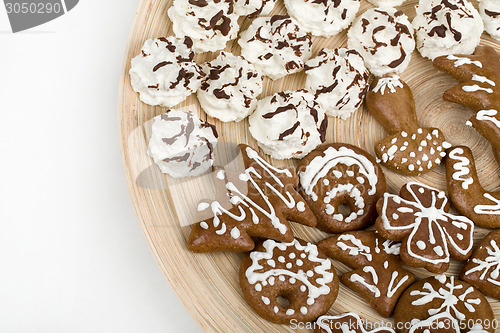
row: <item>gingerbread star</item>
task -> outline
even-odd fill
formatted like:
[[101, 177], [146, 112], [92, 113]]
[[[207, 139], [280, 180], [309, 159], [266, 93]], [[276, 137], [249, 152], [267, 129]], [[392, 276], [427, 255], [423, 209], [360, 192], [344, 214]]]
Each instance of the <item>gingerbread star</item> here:
[[500, 149], [500, 56], [492, 47], [486, 46], [479, 46], [473, 55], [452, 55], [437, 57], [433, 62], [435, 67], [451, 75], [458, 80], [460, 84], [446, 91], [443, 96], [444, 100], [461, 104], [470, 108], [477, 113], [469, 119], [470, 124], [491, 143], [494, 148]]
[[328, 256], [340, 261], [354, 269], [353, 271], [343, 274], [340, 279], [345, 285], [357, 292], [382, 316], [387, 317], [391, 315], [400, 295], [415, 280], [415, 276], [410, 272], [402, 268], [402, 263], [399, 258], [400, 244], [384, 239], [374, 231], [352, 231], [333, 236], [318, 242], [318, 248]]
[[252, 250], [255, 246], [252, 237], [268, 238], [284, 242], [290, 242], [295, 238], [288, 221], [292, 221], [309, 226], [316, 226], [316, 218], [301, 196], [295, 189], [298, 184], [298, 177], [293, 170], [276, 168], [263, 159], [255, 150], [246, 145], [239, 145], [241, 152], [244, 166], [244, 170], [234, 175], [224, 170], [219, 170], [215, 173], [217, 182], [222, 184], [224, 191], [220, 200], [201, 202], [198, 206], [198, 211], [206, 217], [193, 227], [188, 242], [188, 248], [194, 252], [204, 252], [223, 251], [244, 252]]
[[474, 223], [466, 217], [449, 214], [449, 204], [444, 192], [416, 182], [410, 182], [402, 187], [399, 196], [387, 193], [377, 202], [377, 209], [379, 216], [376, 221], [376, 228], [383, 237], [395, 241], [402, 241], [401, 250], [401, 259], [407, 264], [414, 267], [423, 267], [432, 273], [444, 273], [450, 265], [450, 257], [460, 260], [465, 260], [472, 254]]

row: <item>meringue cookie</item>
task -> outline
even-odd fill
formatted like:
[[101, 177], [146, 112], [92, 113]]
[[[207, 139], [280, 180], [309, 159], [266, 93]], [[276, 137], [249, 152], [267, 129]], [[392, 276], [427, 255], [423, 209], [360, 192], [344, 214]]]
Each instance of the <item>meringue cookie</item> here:
[[240, 38], [237, 43], [241, 46], [241, 54], [246, 59], [265, 75], [274, 80], [299, 71], [303, 69], [305, 61], [310, 57], [312, 44], [310, 36], [300, 29], [296, 21], [288, 16], [280, 16], [276, 15], [271, 17], [260, 17], [254, 20], [248, 29], [240, 34]]
[[247, 16], [250, 18], [254, 18], [261, 15], [263, 16], [267, 15], [271, 12], [274, 7], [277, 0], [234, 0], [234, 11], [237, 15], [242, 16]]
[[413, 28], [406, 15], [394, 8], [386, 7], [388, 8], [374, 8], [368, 10], [355, 20], [348, 33], [348, 47], [357, 51], [363, 57], [366, 67], [376, 76], [382, 76], [389, 73], [400, 73], [407, 68], [411, 59], [411, 54], [415, 47], [415, 42], [413, 38]]
[[201, 81], [204, 75], [198, 65], [193, 61], [194, 53], [191, 48], [192, 46], [192, 40], [188, 37], [179, 39], [172, 36], [167, 38], [150, 39], [145, 42], [142, 48], [141, 54], [132, 59], [130, 71], [131, 83], [133, 90], [139, 93], [141, 101], [150, 105], [158, 105], [166, 107], [171, 107], [180, 103], [197, 90], [201, 85]]
[[181, 37], [188, 36], [192, 38], [194, 45], [194, 51], [199, 53], [211, 51], [213, 52], [225, 48], [227, 42], [237, 37], [239, 26], [237, 20], [239, 16], [233, 13], [233, 0], [174, 0], [173, 5], [169, 8], [168, 13], [173, 25], [173, 31], [177, 37]]
[[217, 58], [204, 65], [203, 69], [207, 76], [205, 78], [197, 94], [201, 106], [208, 115], [224, 122], [235, 121], [240, 121], [249, 115], [255, 109], [257, 102], [257, 98], [262, 91], [263, 78], [261, 74], [248, 62], [243, 58], [226, 52], [222, 52]]
[[152, 127], [152, 135], [149, 142], [148, 150], [148, 154], [159, 167], [161, 171], [175, 178], [194, 176], [200, 175], [209, 169], [213, 164], [214, 157], [213, 152], [217, 142], [217, 133], [214, 126], [206, 122], [201, 121], [193, 112], [185, 112], [172, 109], [165, 113], [155, 117]]
[[416, 31], [417, 47], [422, 56], [432, 59], [442, 55], [461, 54], [472, 54], [479, 44], [481, 35], [484, 29], [483, 22], [478, 12], [470, 2], [466, 0], [421, 0], [416, 7], [416, 16], [412, 23]]
[[333, 50], [329, 49], [323, 49], [319, 52], [317, 57], [308, 61], [305, 66], [305, 70], [307, 75], [306, 84], [306, 89], [311, 92], [315, 93], [316, 99], [322, 107], [327, 115], [339, 117], [346, 120], [351, 114], [359, 108], [362, 103], [367, 92], [369, 73], [364, 64], [363, 58], [354, 50], [349, 50], [342, 48]]
[[392, 7], [401, 5], [405, 0], [368, 0], [370, 3], [378, 7]]
[[287, 91], [274, 94], [259, 101], [256, 110], [249, 117], [250, 132], [259, 145], [265, 153], [276, 159], [301, 158], [305, 156], [320, 144], [325, 141], [326, 131], [328, 120], [322, 108], [315, 100], [315, 96], [304, 90]]
[[354, 19], [360, 7], [360, 0], [344, 0], [340, 1], [334, 0], [285, 0], [284, 2], [289, 15], [294, 18], [303, 30], [317, 36], [332, 36], [347, 28]]
[[486, 30], [491, 37], [495, 39], [500, 40], [500, 2], [497, 0], [481, 0], [479, 3], [479, 12], [484, 24]]

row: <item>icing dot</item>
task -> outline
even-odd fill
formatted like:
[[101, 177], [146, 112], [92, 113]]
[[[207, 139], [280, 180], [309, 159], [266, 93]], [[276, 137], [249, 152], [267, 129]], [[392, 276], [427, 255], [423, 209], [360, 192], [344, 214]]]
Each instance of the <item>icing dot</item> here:
[[305, 203], [301, 201], [297, 203], [297, 207], [296, 205], [298, 211], [300, 212], [304, 212], [305, 210]]
[[269, 279], [269, 285], [273, 286], [275, 282], [275, 280], [274, 276], [271, 276]]
[[397, 137], [396, 137], [392, 139], [391, 142], [393, 144], [395, 144], [397, 141]]
[[399, 218], [399, 215], [395, 213], [393, 213], [392, 218], [396, 220]]
[[296, 279], [292, 277], [289, 279], [289, 283], [291, 284], [295, 284], [296, 280]]
[[421, 146], [419, 146], [418, 149], [418, 151], [421, 151], [419, 152], [423, 151], [423, 147]]
[[277, 306], [274, 306], [274, 312], [277, 313], [278, 313], [279, 309]]
[[240, 236], [240, 232], [238, 228], [236, 227], [235, 227], [231, 230], [231, 234], [230, 232], [232, 238], [234, 239], [238, 239]]
[[286, 260], [284, 256], [279, 256], [278, 259], [279, 262], [284, 263]]
[[292, 264], [291, 263], [287, 263], [286, 266], [287, 269], [291, 269], [292, 268]]
[[210, 207], [210, 204], [209, 204], [205, 202], [202, 202], [198, 204], [198, 211], [202, 211]]
[[299, 259], [296, 260], [296, 265], [298, 266], [302, 266], [303, 265], [303, 261]]
[[363, 184], [365, 181], [366, 180], [362, 177], [357, 177], [356, 180], [361, 184]]
[[413, 158], [417, 156], [416, 155], [415, 152], [410, 152], [409, 156]]
[[204, 229], [208, 229], [209, 228], [208, 224], [204, 221], [200, 223], [200, 226]]
[[437, 255], [442, 256], [444, 253], [443, 248], [441, 246], [438, 246], [434, 247], [434, 250]]
[[441, 157], [445, 157], [446, 155], [446, 153], [445, 152], [441, 152], [440, 155]]
[[306, 307], [304, 307], [304, 306], [300, 308], [300, 312], [305, 315], [305, 313], [306, 315], [308, 311]]
[[419, 160], [417, 160], [416, 163], [417, 165], [421, 165], [421, 161]]
[[292, 259], [294, 259], [296, 256], [296, 254], [292, 252], [292, 253], [289, 254], [289, 258]]
[[420, 250], [424, 250], [426, 247], [426, 246], [425, 242], [421, 241], [417, 241], [416, 246], [417, 244], [417, 246]]
[[310, 305], [314, 304], [315, 301], [314, 298], [308, 298], [307, 300], [307, 304]]
[[405, 151], [407, 148], [407, 146], [401, 146], [400, 149], [400, 151]]
[[418, 128], [417, 132], [418, 134], [422, 134], [423, 132], [422, 128]]
[[262, 285], [258, 283], [255, 285], [255, 290], [259, 292], [262, 291]]
[[416, 168], [415, 167], [413, 164], [409, 164], [411, 165], [408, 165], [408, 169], [411, 171], [412, 171]]
[[407, 137], [408, 136], [407, 132], [403, 131], [401, 133], [402, 138], [403, 137]]
[[435, 162], [436, 164], [440, 164], [441, 160], [438, 158], [436, 158]]
[[300, 258], [305, 258], [306, 256], [305, 252], [304, 254], [303, 252], [300, 256], [302, 257]]
[[275, 261], [271, 259], [269, 260], [267, 260], [267, 264], [272, 267], [275, 267]]
[[287, 309], [286, 314], [287, 315], [289, 316], [294, 314], [296, 312], [292, 309]]
[[330, 183], [328, 179], [324, 178], [323, 180], [323, 184], [326, 186], [328, 186]]
[[428, 155], [427, 154], [423, 154], [422, 159], [422, 161], [428, 161], [429, 159]]
[[268, 297], [262, 296], [261, 298], [263, 303], [267, 305], [271, 304], [270, 303], [270, 299]]
[[300, 288], [301, 291], [304, 292], [307, 290], [306, 286], [304, 285], [303, 284]]
[[463, 240], [464, 238], [465, 237], [461, 234], [460, 233], [456, 234], [456, 235], [459, 240]]
[[314, 274], [315, 273], [311, 270], [308, 270], [306, 273], [306, 274], [308, 277], [312, 277]]
[[422, 187], [417, 190], [422, 194], [423, 194], [425, 190], [424, 191], [424, 187], [423, 189]]
[[284, 282], [285, 280], [285, 276], [281, 275], [279, 276], [279, 280]]
[[388, 267], [388, 261], [385, 261], [384, 264], [384, 268], [387, 269]]

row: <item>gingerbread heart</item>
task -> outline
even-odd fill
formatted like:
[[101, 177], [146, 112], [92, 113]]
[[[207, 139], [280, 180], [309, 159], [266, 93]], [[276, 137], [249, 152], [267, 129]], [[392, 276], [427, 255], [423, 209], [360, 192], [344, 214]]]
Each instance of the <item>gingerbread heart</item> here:
[[414, 274], [402, 268], [402, 263], [399, 258], [400, 244], [384, 239], [374, 231], [353, 231], [330, 237], [319, 242], [317, 247], [328, 256], [344, 263], [355, 270], [341, 275], [341, 281], [347, 286], [357, 292], [382, 316], [387, 317], [391, 315], [399, 297], [402, 293], [415, 279]]
[[410, 182], [401, 188], [399, 196], [387, 193], [377, 204], [377, 209], [379, 216], [376, 221], [376, 228], [383, 237], [395, 241], [402, 241], [401, 250], [401, 259], [407, 264], [414, 267], [423, 267], [432, 273], [443, 273], [448, 269], [451, 257], [458, 260], [465, 260], [472, 254], [474, 223], [466, 217], [449, 214], [449, 204], [444, 192], [420, 183]]
[[316, 226], [316, 218], [301, 196], [295, 190], [299, 180], [297, 176], [293, 170], [276, 168], [263, 159], [255, 150], [248, 146], [239, 144], [245, 169], [238, 174], [233, 175], [222, 170], [216, 172], [216, 180], [224, 190], [221, 200], [201, 202], [198, 206], [198, 210], [207, 216], [201, 222], [193, 226], [188, 242], [188, 249], [194, 252], [230, 251], [239, 252], [251, 251], [256, 246], [251, 237], [271, 238], [279, 241], [290, 242], [295, 238], [288, 221], [293, 221], [309, 226]]
[[492, 192], [486, 191], [480, 184], [477, 173], [473, 156], [471, 150], [464, 146], [454, 147], [448, 151], [446, 161], [446, 171], [447, 185], [450, 198], [455, 208], [463, 215], [468, 217], [476, 224], [482, 227], [489, 228], [500, 228], [500, 191]]

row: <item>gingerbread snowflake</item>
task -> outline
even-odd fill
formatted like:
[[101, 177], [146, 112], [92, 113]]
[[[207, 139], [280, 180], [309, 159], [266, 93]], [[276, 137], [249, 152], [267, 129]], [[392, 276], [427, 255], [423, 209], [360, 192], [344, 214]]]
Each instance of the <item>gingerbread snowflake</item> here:
[[472, 253], [474, 224], [471, 220], [463, 216], [454, 215], [449, 213], [449, 204], [444, 192], [438, 190], [419, 183], [411, 182], [402, 187], [399, 196], [387, 193], [377, 204], [377, 209], [379, 216], [376, 222], [376, 227], [382, 236], [388, 239], [396, 241], [402, 241], [401, 252], [401, 258], [407, 264], [414, 267], [423, 267], [433, 273], [443, 273], [448, 269], [451, 257], [458, 260], [466, 260]]

